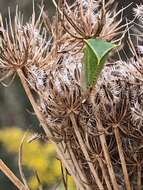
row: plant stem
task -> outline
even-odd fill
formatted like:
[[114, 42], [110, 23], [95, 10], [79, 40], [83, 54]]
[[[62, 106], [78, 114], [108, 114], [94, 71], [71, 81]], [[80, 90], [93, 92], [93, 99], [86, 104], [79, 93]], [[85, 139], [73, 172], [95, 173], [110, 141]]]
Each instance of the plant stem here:
[[89, 167], [90, 168], [93, 175], [95, 179], [95, 181], [100, 190], [104, 190], [104, 188], [102, 184], [100, 179], [99, 178], [97, 174], [90, 158], [87, 149], [86, 151], [86, 147], [81, 135], [79, 131], [79, 129], [76, 121], [75, 116], [72, 112], [70, 115], [70, 116], [73, 127], [79, 143], [81, 148], [88, 163]]
[[38, 106], [34, 99], [30, 89], [28, 85], [22, 70], [18, 68], [17, 73], [20, 79], [26, 94], [27, 95], [32, 106], [37, 117], [45, 132], [47, 136], [52, 142], [55, 145], [56, 151], [62, 162], [67, 169], [69, 173], [70, 173], [74, 180], [77, 186], [80, 190], [85, 190], [82, 185], [82, 183], [83, 183], [75, 173], [73, 170], [73, 167], [70, 158], [67, 158], [68, 155], [62, 150], [64, 150], [62, 146], [62, 144], [58, 143], [60, 144], [55, 143], [54, 138], [52, 135], [52, 134], [48, 127], [44, 117], [42, 113], [39, 111]]
[[103, 163], [100, 157], [97, 158], [97, 159], [99, 163], [102, 173], [103, 176], [107, 187], [109, 189], [107, 190], [112, 190], [112, 189], [109, 178], [107, 174], [107, 171], [106, 171]]
[[40, 123], [44, 129], [48, 137], [52, 139], [52, 136], [50, 131], [45, 122], [45, 120], [41, 112], [39, 111], [37, 103], [36, 103], [30, 90], [26, 80], [25, 81], [25, 77], [22, 70], [20, 68], [19, 70], [18, 68], [17, 73], [20, 79], [25, 91], [27, 96], [29, 99], [31, 104], [38, 119]]
[[[101, 144], [105, 158], [106, 162], [107, 162], [107, 166], [110, 177], [113, 187], [114, 190], [119, 190], [119, 188], [116, 180], [115, 173], [113, 169], [113, 168], [110, 156], [108, 149], [108, 148], [105, 135], [104, 133], [99, 136]], [[97, 117], [96, 116], [97, 125], [97, 129], [100, 131], [104, 130], [103, 129], [102, 125]]]
[[83, 180], [83, 185], [85, 186], [87, 190], [91, 190], [91, 189], [88, 184], [88, 182], [85, 176], [83, 171], [82, 171], [80, 166], [79, 163], [78, 163], [76, 158], [72, 150], [70, 143], [68, 143], [67, 146], [71, 159], [74, 166], [77, 171], [77, 173], [78, 173], [81, 180], [82, 182]]
[[131, 190], [131, 186], [130, 183], [127, 169], [126, 164], [125, 158], [124, 155], [122, 146], [122, 142], [120, 136], [119, 128], [118, 128], [119, 126], [118, 125], [114, 125], [113, 127], [114, 131], [117, 144], [119, 155], [120, 159], [123, 172], [124, 176], [125, 184], [126, 184], [126, 188], [127, 190]]
[[10, 179], [12, 183], [20, 190], [28, 190], [24, 185], [13, 173], [5, 164], [0, 158], [0, 169], [9, 179], [9, 181]]
[[27, 189], [27, 190], [31, 190], [30, 189], [27, 182], [26, 178], [24, 174], [22, 166], [23, 164], [23, 147], [24, 141], [26, 137], [26, 133], [25, 133], [22, 139], [20, 144], [19, 151], [18, 165], [21, 178], [21, 179], [23, 183]]
[[141, 182], [142, 182], [141, 179], [142, 175], [141, 174], [141, 163], [137, 163], [137, 189], [140, 190], [142, 189], [141, 185], [142, 187]]

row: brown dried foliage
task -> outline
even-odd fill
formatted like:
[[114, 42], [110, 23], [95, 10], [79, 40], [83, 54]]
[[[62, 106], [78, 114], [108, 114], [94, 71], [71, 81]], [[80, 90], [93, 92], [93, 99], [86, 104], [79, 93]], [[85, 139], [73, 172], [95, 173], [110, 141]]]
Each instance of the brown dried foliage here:
[[[2, 30], [0, 62], [0, 67], [2, 71], [7, 71], [6, 78], [9, 74], [17, 72], [23, 85], [36, 114], [48, 137], [55, 145], [60, 159], [64, 166], [72, 176], [78, 189], [83, 190], [99, 189], [100, 190], [136, 189], [142, 190], [142, 141], [143, 132], [142, 127], [143, 121], [142, 112], [143, 108], [142, 97], [142, 59], [141, 54], [137, 53], [129, 39], [133, 54], [132, 58], [122, 62], [120, 56], [117, 61], [112, 59], [108, 60], [98, 80], [94, 91], [84, 94], [81, 84], [81, 74], [82, 70], [84, 39], [95, 37], [109, 41], [120, 43], [124, 33], [122, 29], [126, 27], [121, 25], [122, 19], [122, 10], [116, 13], [115, 9], [109, 11], [112, 1], [108, 1], [106, 5], [104, 1], [85, 0], [81, 1], [75, 1], [71, 6], [65, 1], [58, 3], [58, 6], [54, 0], [53, 1], [57, 9], [57, 14], [52, 23], [42, 8], [41, 13], [43, 20], [40, 20], [41, 16], [36, 21], [34, 12], [32, 18], [32, 23], [23, 27], [17, 16], [16, 19], [15, 29], [13, 30], [10, 22], [5, 30], [2, 24]], [[37, 92], [37, 99], [31, 94], [31, 89]], [[116, 17], [121, 14], [121, 19], [116, 20]], [[7, 32], [10, 26], [10, 34]], [[138, 49], [142, 49], [138, 45]], [[123, 35], [119, 36], [120, 32]], [[140, 33], [139, 37], [142, 37]]]

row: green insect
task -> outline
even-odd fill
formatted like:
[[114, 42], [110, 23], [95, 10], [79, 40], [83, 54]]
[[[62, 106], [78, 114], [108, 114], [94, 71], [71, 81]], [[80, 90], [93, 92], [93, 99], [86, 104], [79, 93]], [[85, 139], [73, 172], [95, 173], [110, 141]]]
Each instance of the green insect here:
[[109, 53], [113, 48], [117, 47], [116, 45], [106, 41], [104, 41], [100, 39], [87, 39], [89, 40], [85, 40], [86, 45], [84, 49], [84, 56], [83, 73], [83, 83], [84, 89], [87, 89], [91, 87], [96, 83], [97, 79], [103, 68], [105, 62]]

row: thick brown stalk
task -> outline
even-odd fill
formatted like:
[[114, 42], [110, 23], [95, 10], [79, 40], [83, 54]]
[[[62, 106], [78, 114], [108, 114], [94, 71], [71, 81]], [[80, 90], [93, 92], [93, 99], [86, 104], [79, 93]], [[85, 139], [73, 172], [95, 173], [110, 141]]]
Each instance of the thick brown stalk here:
[[91, 160], [85, 145], [85, 142], [84, 142], [80, 133], [79, 130], [75, 117], [74, 113], [71, 113], [70, 116], [73, 127], [77, 138], [80, 146], [87, 161], [90, 169], [95, 179], [95, 181], [99, 189], [100, 190], [104, 190], [104, 188], [101, 181], [96, 172], [93, 164]]
[[[104, 134], [100, 134], [100, 136], [99, 136], [101, 144], [105, 158], [108, 170], [112, 184], [114, 190], [119, 190], [119, 188], [116, 180], [115, 173], [113, 169], [113, 168], [109, 152], [106, 140], [105, 134], [103, 133]], [[96, 116], [97, 126], [98, 131], [103, 131], [103, 128], [100, 122]]]
[[113, 127], [116, 140], [119, 154], [120, 159], [123, 172], [124, 176], [125, 184], [126, 184], [126, 188], [127, 190], [131, 190], [131, 186], [130, 183], [127, 169], [126, 164], [126, 163], [123, 150], [122, 146], [122, 142], [120, 136], [119, 127], [118, 125], [114, 125]]
[[73, 178], [75, 183], [79, 190], [89, 190], [85, 188], [83, 183], [85, 182], [82, 181], [81, 180], [74, 169], [73, 164], [72, 164], [70, 156], [67, 154], [62, 152], [64, 151], [61, 150], [65, 150], [64, 149], [58, 146], [56, 146], [56, 150], [58, 155], [62, 162], [65, 167], [71, 175]]
[[37, 103], [36, 103], [34, 98], [32, 94], [28, 84], [26, 80], [22, 70], [18, 68], [17, 73], [20, 79], [26, 94], [27, 95], [35, 113], [46, 134], [48, 137], [52, 142], [55, 146], [57, 153], [63, 164], [68, 171], [70, 173], [74, 180], [76, 184], [76, 185], [79, 189], [80, 190], [86, 190], [83, 187], [82, 183], [83, 183], [73, 170], [73, 166], [71, 160], [68, 155], [64, 152], [64, 149], [61, 143], [57, 143], [54, 141], [54, 137], [52, 136], [51, 132], [48, 127], [44, 117], [42, 113], [39, 111]]
[[81, 180], [82, 182], [83, 180], [83, 185], [85, 186], [87, 190], [91, 190], [91, 188], [88, 184], [88, 182], [84, 174], [84, 170], [83, 172], [78, 162], [77, 161], [77, 160], [72, 150], [70, 143], [68, 143], [67, 146], [70, 156], [71, 159], [73, 164], [73, 167], [75, 167], [75, 173], [77, 170], [77, 174], [78, 173]]
[[141, 163], [137, 163], [137, 190], [141, 190], [142, 188], [142, 183], [141, 185], [142, 182], [141, 177], [142, 179], [141, 171], [142, 167], [141, 169]]
[[97, 159], [99, 163], [102, 173], [104, 179], [108, 190], [112, 190], [112, 188], [110, 182], [109, 177], [106, 170], [104, 165], [100, 157], [97, 158]]
[[19, 190], [28, 190], [24, 185], [13, 173], [5, 164], [0, 158], [0, 171], [2, 171], [9, 179]]
[[50, 137], [50, 140], [53, 138], [51, 133], [45, 122], [45, 120], [41, 112], [39, 111], [38, 106], [34, 99], [30, 89], [29, 88], [29, 87], [26, 80], [25, 81], [25, 77], [22, 70], [20, 68], [19, 70], [18, 68], [17, 73], [20, 79], [25, 91], [27, 96], [29, 99], [31, 104], [38, 119], [40, 123], [44, 129], [48, 137], [49, 139]]

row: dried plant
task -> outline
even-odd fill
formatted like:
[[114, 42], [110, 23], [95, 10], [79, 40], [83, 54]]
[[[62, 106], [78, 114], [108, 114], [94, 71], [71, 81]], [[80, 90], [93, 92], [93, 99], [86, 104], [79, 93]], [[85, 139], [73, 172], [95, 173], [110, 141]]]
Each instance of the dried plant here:
[[[113, 1], [103, 2], [105, 1], [83, 0], [77, 0], [72, 4], [68, 4], [67, 1], [59, 1], [58, 5], [54, 0], [53, 1], [57, 9], [57, 12], [52, 23], [42, 8], [40, 16], [36, 19], [34, 10], [31, 20], [23, 27], [21, 14], [16, 14], [14, 27], [12, 27], [10, 16], [5, 28], [1, 17], [0, 72], [4, 72], [1, 78], [1, 82], [10, 75], [18, 74], [28, 97], [38, 118], [40, 123], [44, 129], [49, 140], [55, 144], [58, 155], [63, 165], [74, 179], [77, 189], [84, 190], [90, 190], [94, 189], [105, 190], [120, 190], [142, 189], [142, 137], [143, 133], [142, 128], [143, 121], [142, 106], [142, 55], [143, 49], [142, 44], [137, 44], [138, 51], [134, 48], [133, 44], [129, 38], [131, 49], [133, 53], [132, 57], [125, 62], [120, 57], [116, 61], [109, 56], [103, 68], [99, 73], [98, 79], [94, 85], [85, 92], [82, 85], [82, 78], [84, 53], [83, 50], [86, 46], [87, 39], [98, 39], [117, 44], [120, 44], [124, 36], [127, 24], [122, 26], [122, 13], [124, 9], [117, 12], [114, 6], [110, 11]], [[143, 27], [142, 18], [142, 5], [135, 9], [136, 15], [140, 20], [140, 26]], [[142, 42], [142, 33], [139, 31], [138, 39]], [[36, 98], [32, 93], [32, 89], [37, 93]]]
[[0, 159], [0, 171], [2, 171], [11, 181], [19, 190], [21, 189], [26, 190], [28, 190], [24, 184], [16, 177], [10, 169], [6, 166], [4, 162]]

